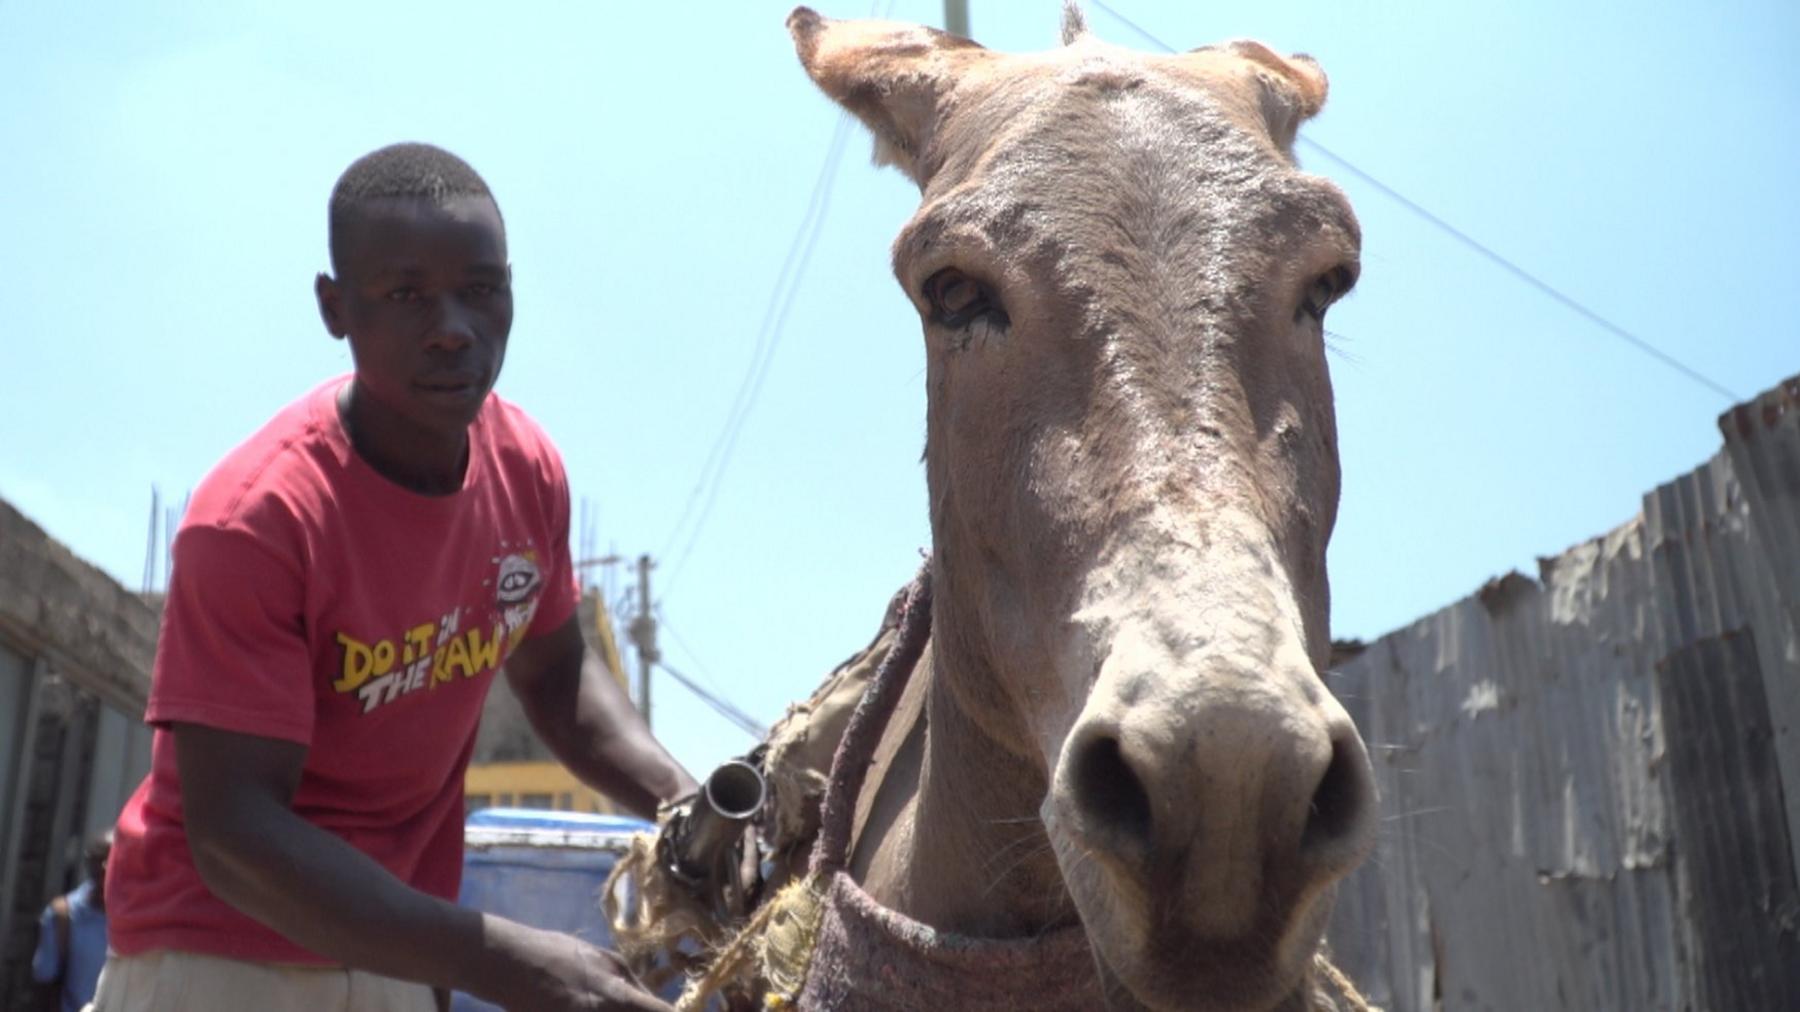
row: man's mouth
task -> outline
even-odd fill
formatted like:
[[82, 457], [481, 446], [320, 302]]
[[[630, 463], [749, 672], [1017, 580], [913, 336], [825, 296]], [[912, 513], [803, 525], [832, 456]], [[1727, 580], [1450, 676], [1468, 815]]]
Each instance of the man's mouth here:
[[434, 376], [416, 381], [415, 386], [426, 394], [455, 396], [467, 395], [482, 389], [480, 377], [474, 374], [463, 374], [459, 373]]

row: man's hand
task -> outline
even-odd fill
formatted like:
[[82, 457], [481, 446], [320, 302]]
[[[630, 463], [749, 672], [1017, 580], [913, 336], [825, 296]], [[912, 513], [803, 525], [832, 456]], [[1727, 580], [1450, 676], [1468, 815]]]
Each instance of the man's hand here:
[[508, 942], [510, 947], [532, 952], [526, 963], [535, 966], [535, 972], [527, 973], [522, 988], [504, 1004], [512, 1012], [672, 1012], [671, 1007], [642, 989], [621, 958], [612, 953], [592, 946], [570, 935], [507, 925], [531, 936]]

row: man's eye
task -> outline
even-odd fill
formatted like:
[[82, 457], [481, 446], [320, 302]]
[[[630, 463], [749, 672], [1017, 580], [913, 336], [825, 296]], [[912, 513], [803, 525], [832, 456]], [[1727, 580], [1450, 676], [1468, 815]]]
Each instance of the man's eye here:
[[497, 293], [498, 289], [496, 285], [485, 283], [475, 283], [464, 286], [463, 292], [465, 296], [473, 298], [484, 298], [489, 297]]
[[391, 302], [408, 302], [415, 301], [419, 296], [419, 290], [413, 287], [403, 286], [387, 291], [385, 298]]

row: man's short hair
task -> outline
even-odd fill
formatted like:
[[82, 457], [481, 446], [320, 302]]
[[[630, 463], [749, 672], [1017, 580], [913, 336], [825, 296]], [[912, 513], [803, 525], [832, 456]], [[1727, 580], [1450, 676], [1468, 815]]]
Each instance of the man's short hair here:
[[350, 165], [338, 179], [331, 194], [328, 217], [328, 242], [333, 271], [339, 273], [344, 258], [341, 244], [347, 227], [360, 207], [375, 200], [390, 198], [420, 198], [440, 202], [461, 196], [494, 197], [484, 180], [466, 161], [447, 151], [429, 144], [408, 142], [389, 145], [363, 156]]

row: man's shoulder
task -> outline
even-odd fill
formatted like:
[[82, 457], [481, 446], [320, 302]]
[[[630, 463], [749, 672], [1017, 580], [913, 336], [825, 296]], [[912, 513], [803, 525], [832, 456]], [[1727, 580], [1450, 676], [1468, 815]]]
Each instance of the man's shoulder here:
[[544, 428], [521, 407], [496, 393], [491, 393], [483, 410], [482, 418], [495, 438], [522, 443], [534, 448], [540, 446], [555, 450]]
[[561, 476], [562, 464], [559, 452], [543, 427], [522, 408], [496, 394], [491, 394], [481, 416], [483, 436], [503, 464], [526, 465], [542, 469], [546, 475]]
[[334, 416], [326, 410], [342, 382], [342, 378], [320, 385], [291, 403], [222, 457], [195, 489], [182, 525], [257, 530], [271, 522], [311, 514], [329, 497], [333, 475], [343, 467], [349, 451], [340, 434], [331, 425]]

